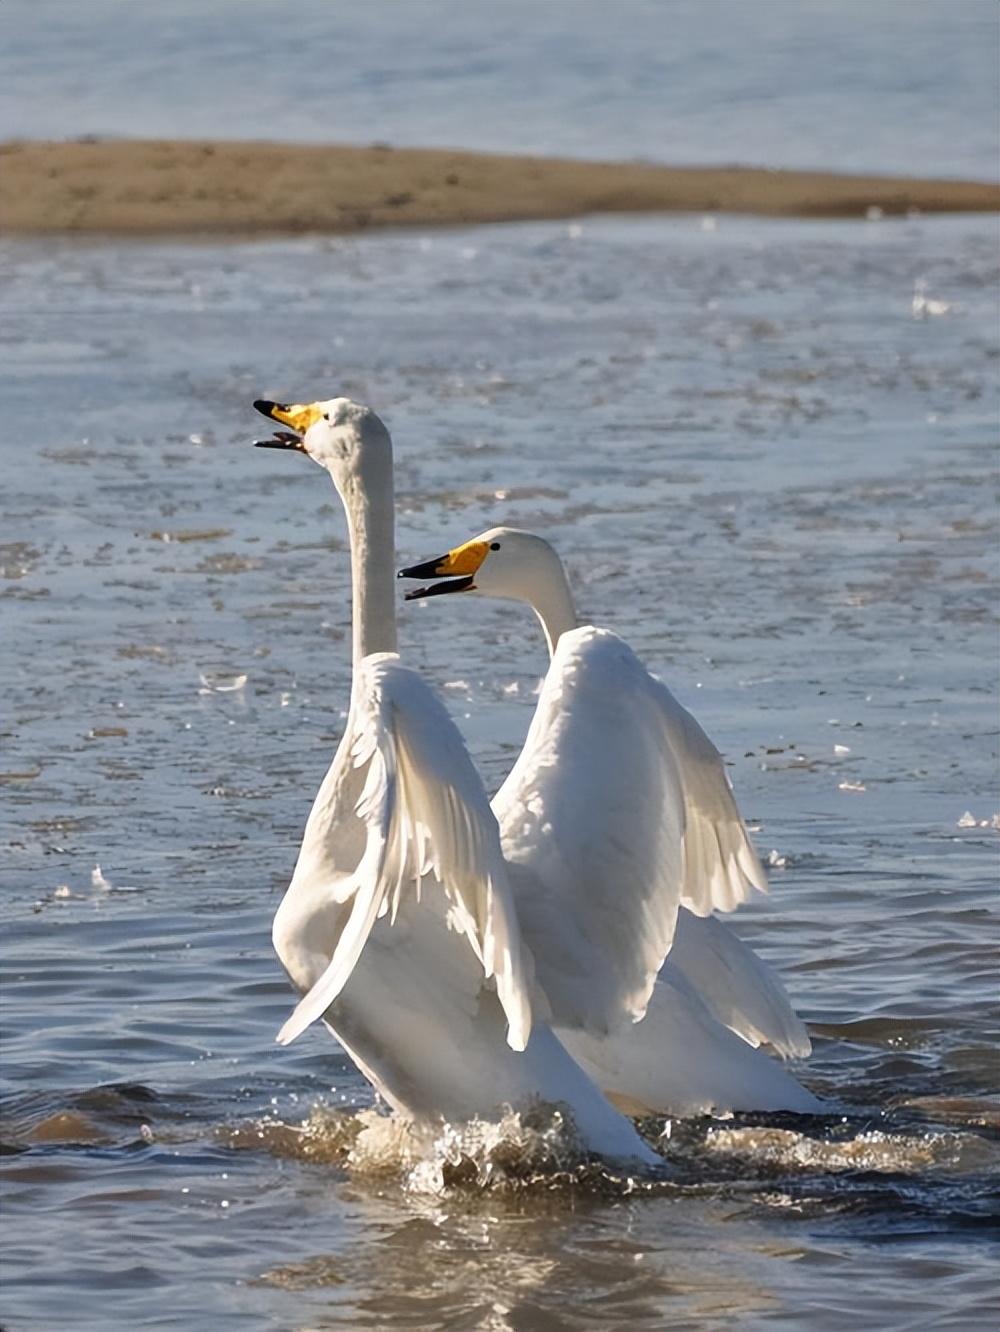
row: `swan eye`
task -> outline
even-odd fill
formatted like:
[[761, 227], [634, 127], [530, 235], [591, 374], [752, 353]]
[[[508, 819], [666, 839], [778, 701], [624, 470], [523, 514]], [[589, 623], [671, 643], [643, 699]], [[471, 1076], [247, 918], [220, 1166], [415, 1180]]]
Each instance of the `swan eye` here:
[[323, 420], [329, 422], [330, 418], [329, 413], [323, 413]]
[[500, 548], [500, 542], [494, 542], [490, 544], [489, 550], [494, 551], [498, 551]]

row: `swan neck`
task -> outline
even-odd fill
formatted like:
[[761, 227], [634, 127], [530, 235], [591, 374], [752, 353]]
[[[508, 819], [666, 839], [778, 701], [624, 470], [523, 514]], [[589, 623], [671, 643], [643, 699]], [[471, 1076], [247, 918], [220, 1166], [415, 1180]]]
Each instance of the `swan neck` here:
[[377, 652], [395, 652], [397, 648], [394, 565], [394, 498], [390, 458], [388, 468], [381, 466], [371, 468], [354, 476], [342, 495], [347, 517], [350, 545], [352, 577], [352, 656], [355, 669], [364, 657]]
[[560, 564], [555, 568], [549, 569], [535, 587], [532, 598], [532, 605], [544, 631], [550, 656], [554, 654], [557, 645], [562, 634], [578, 627], [578, 621], [574, 602], [564, 570]]

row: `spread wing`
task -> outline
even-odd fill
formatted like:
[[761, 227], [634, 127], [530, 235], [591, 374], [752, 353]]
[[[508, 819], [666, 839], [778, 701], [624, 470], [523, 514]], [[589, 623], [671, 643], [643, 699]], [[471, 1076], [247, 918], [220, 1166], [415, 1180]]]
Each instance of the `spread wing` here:
[[685, 860], [681, 904], [699, 916], [708, 916], [712, 910], [730, 912], [747, 900], [755, 888], [766, 893], [767, 880], [736, 804], [729, 779], [720, 754], [693, 716], [678, 702], [664, 684], [651, 675], [651, 699], [658, 711], [679, 768], [685, 809]]
[[694, 719], [616, 634], [586, 626], [560, 637], [523, 751], [494, 803], [508, 859], [521, 871], [513, 878], [522, 930], [535, 955], [539, 978], [558, 1024], [602, 1034], [626, 1018], [636, 1021], [643, 1016], [659, 969], [671, 947], [680, 905], [703, 917], [714, 909], [731, 910], [767, 882], [736, 806], [722, 758]]
[[[355, 870], [330, 875], [326, 881], [312, 868], [312, 890], [343, 906], [337, 913], [340, 925], [327, 967], [304, 996], [277, 1036], [280, 1043], [290, 1042], [326, 1011], [348, 980], [378, 917], [385, 916], [394, 922], [403, 894], [421, 892], [421, 880], [430, 874], [447, 896], [449, 925], [466, 938], [487, 977], [493, 977], [508, 1023], [508, 1043], [523, 1050], [531, 1031], [531, 960], [522, 945], [495, 816], [461, 737], [442, 703], [418, 675], [402, 666], [396, 654], [375, 654], [363, 660], [355, 671], [347, 742], [335, 763], [351, 765], [351, 781], [331, 771], [331, 784], [322, 788], [307, 827], [307, 841], [341, 825], [357, 824]], [[338, 795], [357, 792], [361, 791], [349, 813], [336, 808]]]
[[659, 687], [624, 642], [608, 631], [586, 627], [561, 635], [523, 749], [494, 803], [511, 872], [522, 931], [535, 956], [537, 975], [558, 1025], [603, 1035], [623, 1021], [641, 1019], [673, 937], [684, 872], [683, 841], [685, 811], [680, 771], [656, 695]]

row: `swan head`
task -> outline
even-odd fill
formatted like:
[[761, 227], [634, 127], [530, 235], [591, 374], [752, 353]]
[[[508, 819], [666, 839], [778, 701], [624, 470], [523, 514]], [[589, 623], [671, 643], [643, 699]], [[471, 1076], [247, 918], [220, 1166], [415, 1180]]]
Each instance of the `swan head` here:
[[343, 493], [354, 479], [377, 465], [392, 467], [391, 443], [388, 431], [380, 419], [370, 408], [344, 397], [305, 404], [286, 405], [266, 400], [255, 400], [254, 408], [268, 418], [291, 429], [276, 431], [270, 439], [256, 441], [257, 447], [303, 452], [329, 471], [338, 489]]
[[396, 577], [423, 580], [441, 580], [405, 593], [406, 601], [461, 592], [478, 593], [485, 596], [534, 603], [541, 583], [554, 579], [564, 580], [561, 561], [549, 542], [533, 533], [510, 527], [494, 527], [439, 557], [399, 570]]

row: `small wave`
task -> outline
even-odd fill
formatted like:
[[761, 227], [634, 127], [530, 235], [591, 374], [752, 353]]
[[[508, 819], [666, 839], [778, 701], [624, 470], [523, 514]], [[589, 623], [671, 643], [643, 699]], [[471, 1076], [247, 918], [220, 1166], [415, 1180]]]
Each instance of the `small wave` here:
[[918, 1049], [927, 1044], [940, 1030], [940, 1021], [935, 1018], [916, 1018], [886, 1015], [869, 1017], [838, 1023], [811, 1023], [811, 1030], [820, 1035], [833, 1039], [850, 1041], [857, 1044], [899, 1049]]
[[105, 1145], [126, 1147], [138, 1142], [151, 1141], [153, 1134], [148, 1122], [151, 1108], [157, 1104], [157, 1094], [142, 1084], [105, 1084], [74, 1093], [28, 1092], [8, 1099], [0, 1113], [0, 1153], [21, 1153], [36, 1147]]
[[1000, 1133], [1000, 1097], [927, 1095], [900, 1099], [893, 1108], [926, 1120], [966, 1127], [983, 1129], [995, 1133]]
[[792, 1130], [770, 1127], [712, 1129], [706, 1139], [705, 1146], [709, 1151], [725, 1155], [751, 1157], [754, 1163], [788, 1169], [830, 1172], [853, 1171], [916, 1173], [937, 1165], [952, 1164], [959, 1154], [962, 1141], [952, 1134], [933, 1134], [917, 1137], [890, 1134], [880, 1130], [866, 1131], [844, 1141], [809, 1137]]

